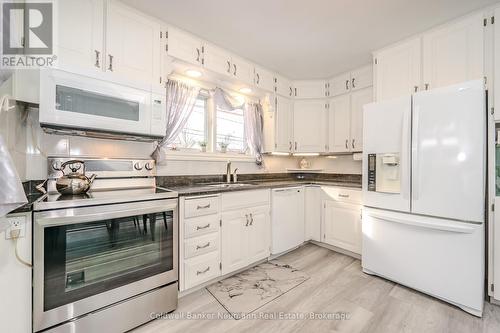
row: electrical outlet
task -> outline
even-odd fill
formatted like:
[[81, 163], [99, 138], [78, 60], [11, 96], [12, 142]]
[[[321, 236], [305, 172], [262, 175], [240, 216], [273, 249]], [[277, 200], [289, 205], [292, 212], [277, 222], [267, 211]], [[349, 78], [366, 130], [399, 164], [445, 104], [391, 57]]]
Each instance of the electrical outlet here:
[[7, 219], [7, 223], [9, 223], [10, 227], [8, 227], [5, 231], [5, 239], [12, 239], [11, 235], [11, 231], [18, 230], [20, 231], [18, 238], [22, 238], [25, 237], [26, 229], [26, 218], [23, 216], [17, 216], [13, 217], [8, 217]]

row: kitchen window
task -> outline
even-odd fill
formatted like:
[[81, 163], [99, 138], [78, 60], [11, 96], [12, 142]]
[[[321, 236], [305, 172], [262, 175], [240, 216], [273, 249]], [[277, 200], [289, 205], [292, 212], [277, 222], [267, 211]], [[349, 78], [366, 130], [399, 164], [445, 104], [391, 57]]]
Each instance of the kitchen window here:
[[243, 109], [229, 110], [225, 110], [217, 106], [216, 110], [215, 125], [215, 133], [216, 149], [219, 151], [223, 151], [225, 146], [228, 151], [243, 153], [247, 150], [245, 131]]
[[200, 95], [196, 101], [193, 110], [184, 127], [176, 139], [170, 146], [171, 148], [192, 149], [200, 150], [200, 143], [207, 142], [208, 140], [208, 117], [207, 98], [201, 95]]

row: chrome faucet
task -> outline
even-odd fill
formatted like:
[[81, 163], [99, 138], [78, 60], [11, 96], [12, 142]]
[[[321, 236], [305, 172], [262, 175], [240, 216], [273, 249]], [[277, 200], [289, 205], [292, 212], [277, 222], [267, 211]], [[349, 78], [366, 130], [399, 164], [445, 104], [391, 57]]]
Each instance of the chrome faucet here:
[[229, 183], [231, 182], [231, 161], [227, 161], [226, 168], [226, 182]]

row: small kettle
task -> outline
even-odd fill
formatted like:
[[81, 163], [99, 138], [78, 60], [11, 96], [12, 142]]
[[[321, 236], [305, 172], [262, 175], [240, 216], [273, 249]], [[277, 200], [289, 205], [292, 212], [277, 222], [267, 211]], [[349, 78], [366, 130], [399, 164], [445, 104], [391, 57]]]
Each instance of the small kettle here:
[[[90, 178], [85, 175], [85, 165], [84, 161], [78, 160], [71, 160], [62, 164], [59, 169], [63, 175], [57, 179], [56, 184], [56, 188], [59, 193], [64, 194], [74, 195], [86, 193], [90, 188], [96, 176], [94, 173]], [[71, 173], [67, 174], [64, 173], [64, 170], [67, 165], [71, 169]], [[81, 173], [77, 171], [82, 167], [84, 168]]]

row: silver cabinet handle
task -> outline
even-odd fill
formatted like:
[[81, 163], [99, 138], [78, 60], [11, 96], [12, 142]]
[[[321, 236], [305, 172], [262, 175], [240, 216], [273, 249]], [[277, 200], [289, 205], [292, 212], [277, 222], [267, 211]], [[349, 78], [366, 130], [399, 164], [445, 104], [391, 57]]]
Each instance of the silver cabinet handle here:
[[425, 90], [428, 90], [430, 85], [431, 84], [426, 83], [425, 86]]
[[236, 76], [237, 76], [237, 68], [236, 64], [233, 64], [234, 70], [233, 74]]
[[201, 49], [197, 48], [196, 47], [197, 55], [196, 61], [199, 62], [200, 60], [200, 50]]
[[291, 86], [290, 88], [290, 96], [294, 95], [293, 94], [293, 90]]
[[203, 274], [208, 272], [210, 270], [210, 266], [208, 266], [205, 270], [201, 271], [197, 271], [197, 275]]
[[352, 82], [351, 85], [354, 90], [355, 87], [355, 78], [352, 78]]
[[210, 203], [204, 206], [199, 206], [198, 204], [197, 209], [197, 210], [201, 209], [205, 209], [210, 208], [211, 204], [210, 206]]
[[198, 250], [206, 248], [210, 246], [210, 242], [205, 243], [207, 244], [201, 246], [199, 245], [196, 246], [196, 250]]
[[293, 142], [289, 141], [289, 151], [293, 150], [292, 149], [292, 143]]
[[256, 84], [259, 84], [260, 82], [260, 76], [257, 72], [256, 74], [257, 80], [256, 79]]
[[352, 142], [352, 147], [354, 150], [355, 146], [355, 139], [353, 139]]
[[345, 142], [345, 148], [348, 149], [348, 139], [346, 139]]
[[349, 195], [342, 194], [338, 194], [339, 197], [345, 198], [349, 198]]
[[297, 88], [294, 88], [295, 92], [295, 96], [297, 96]]
[[113, 57], [114, 59], [113, 55], [110, 54], [108, 55], [109, 59], [109, 65], [108, 69], [109, 71], [113, 71]]
[[346, 90], [349, 90], [349, 80], [346, 80], [345, 85]]
[[227, 71], [229, 74], [231, 69], [231, 65], [230, 61], [227, 61], [228, 68]]
[[201, 230], [206, 229], [210, 227], [210, 223], [204, 226], [198, 226], [197, 225], [196, 230]]
[[414, 92], [418, 92], [418, 86], [414, 86]]
[[254, 219], [253, 220], [253, 215], [251, 212], [250, 217], [251, 219], [250, 224], [251, 225], [253, 225]]
[[246, 226], [245, 224], [246, 228], [249, 224], [248, 214], [245, 214], [246, 220]]
[[97, 50], [95, 50], [95, 67], [100, 68], [100, 52]]
[[297, 149], [297, 142], [295, 142], [295, 152]]

